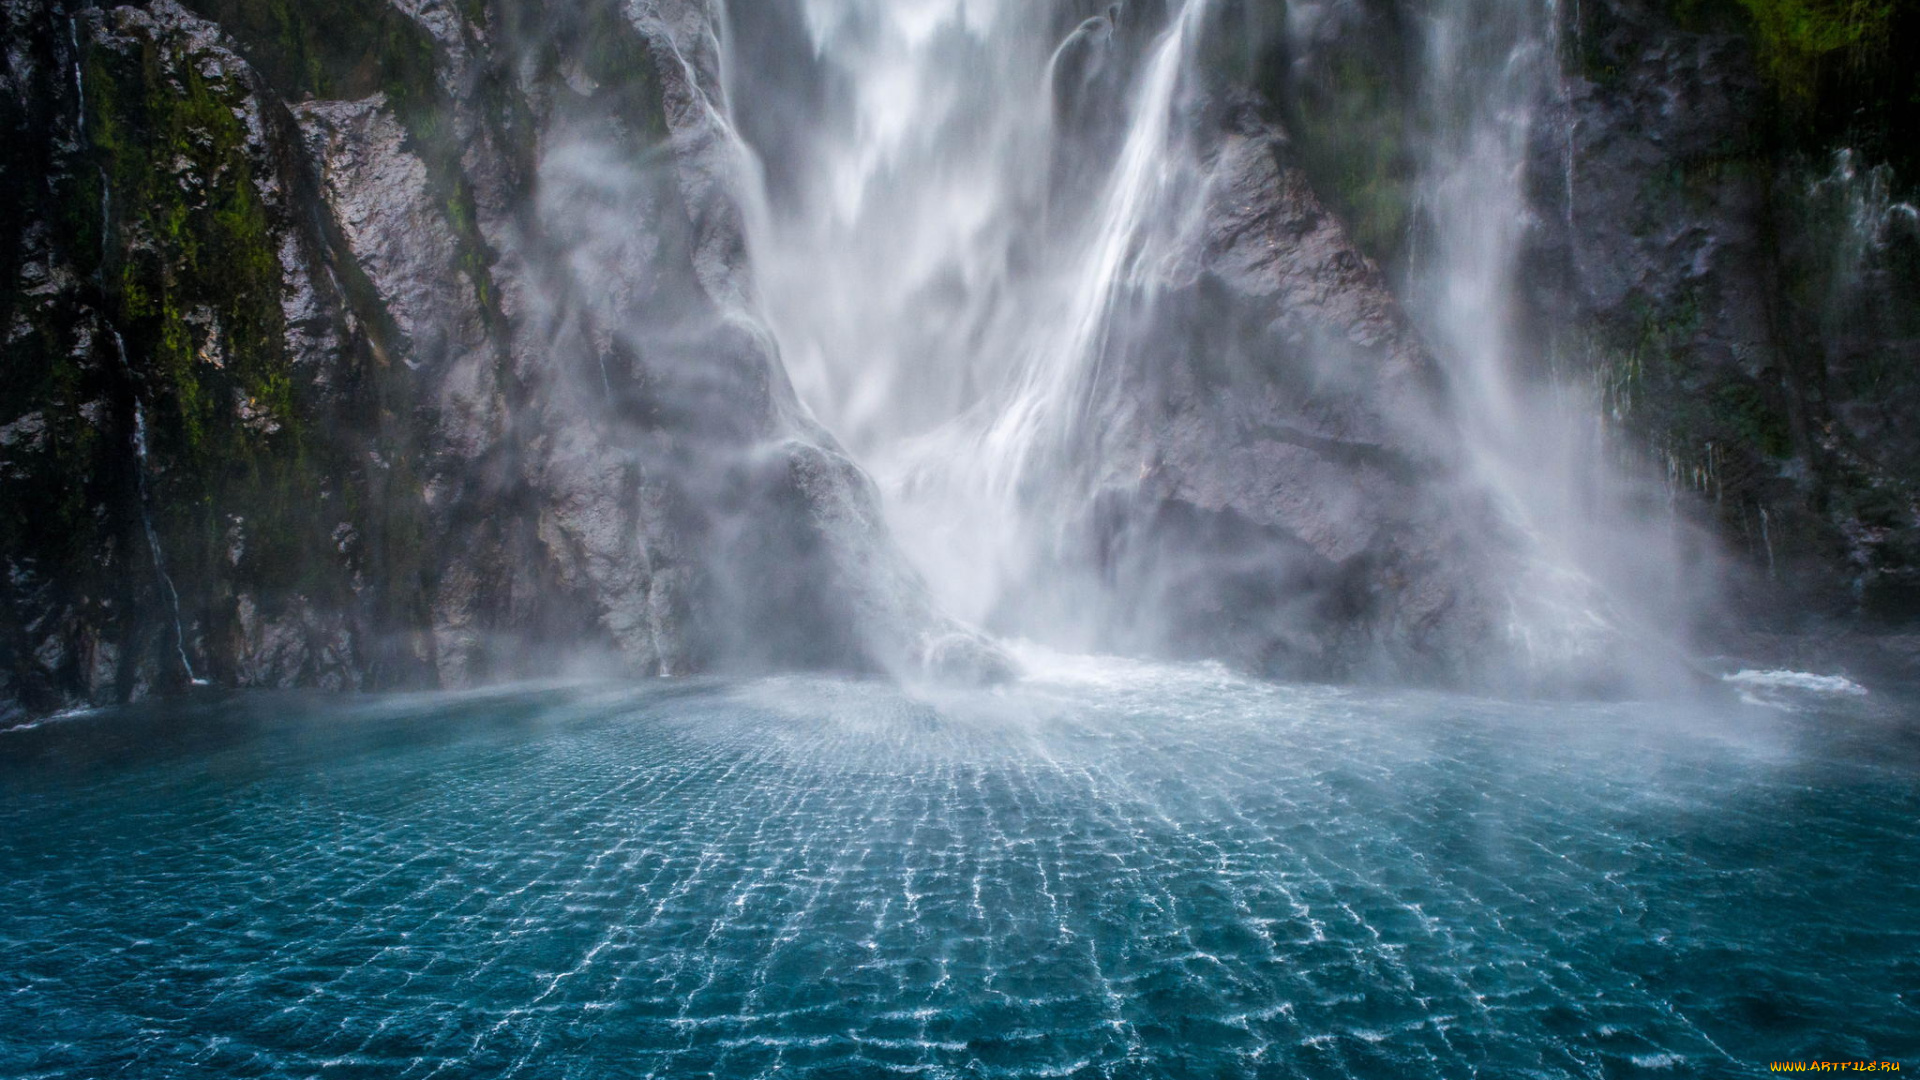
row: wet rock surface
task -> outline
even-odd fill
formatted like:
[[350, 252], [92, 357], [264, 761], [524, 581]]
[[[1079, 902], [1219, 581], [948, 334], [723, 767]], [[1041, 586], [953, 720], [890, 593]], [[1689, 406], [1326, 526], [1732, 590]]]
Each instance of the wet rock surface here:
[[[1700, 555], [1700, 574], [1722, 580], [1724, 606], [1700, 622], [1706, 652], [1737, 651], [1745, 630], [1810, 640], [1901, 631], [1915, 616], [1912, 590], [1919, 478], [1910, 435], [1915, 396], [1916, 237], [1904, 126], [1907, 71], [1889, 71], [1888, 52], [1835, 50], [1793, 85], [1765, 34], [1741, 7], [1605, 0], [1560, 10], [1541, 40], [1554, 59], [1531, 110], [1512, 351], [1523, 376], [1595, 399], [1605, 417], [1593, 448], [1628, 486], [1625, 509], [1669, 520]], [[1434, 100], [1434, 30], [1402, 3], [1353, 0], [1310, 6], [1250, 5], [1256, 77], [1286, 122], [1300, 163], [1319, 194], [1403, 292], [1441, 229], [1419, 187], [1422, 152], [1459, 104]], [[1485, 8], [1487, 42], [1500, 41], [1499, 8]], [[1897, 41], [1915, 30], [1904, 15], [1892, 25]]]
[[[9, 712], [39, 712], [184, 690], [195, 679], [231, 686], [446, 686], [585, 666], [633, 674], [794, 665], [866, 670], [918, 664], [953, 632], [904, 568], [851, 605], [840, 587], [852, 564], [897, 561], [861, 478], [826, 436], [797, 417], [772, 339], [753, 320], [741, 232], [736, 143], [720, 118], [712, 14], [702, 2], [462, 5], [355, 0], [270, 21], [246, 3], [96, 7], [21, 2], [6, 6], [4, 126], [24, 154], [4, 165], [7, 353], [0, 461], [8, 486], [0, 696]], [[821, 479], [763, 483], [768, 459], [839, 462]], [[152, 424], [151, 455], [131, 453], [136, 419]]]
[[[887, 534], [874, 485], [798, 403], [757, 297], [746, 220], [760, 179], [777, 208], [800, 129], [846, 89], [804, 46], [800, 9], [780, 2], [727, 12], [702, 0], [452, 3], [441, 0], [340, 0], [275, 16], [243, 0], [102, 6], [7, 0], [0, 124], [15, 152], [0, 162], [0, 485], [0, 710], [33, 713], [217, 686], [457, 686], [581, 667], [635, 674], [802, 666], [870, 672], [936, 669], [989, 682], [1011, 669], [990, 641], [940, 613]], [[1271, 676], [1472, 680], [1503, 633], [1513, 540], [1462, 464], [1449, 388], [1394, 294], [1405, 250], [1426, 233], [1409, 191], [1418, 79], [1388, 62], [1418, 52], [1421, 25], [1395, 4], [1358, 2], [1283, 13], [1276, 4], [1221, 5], [1200, 48], [1204, 80], [1180, 121], [1198, 161], [1199, 211], [1171, 229], [1169, 287], [1135, 311], [1097, 377], [1089, 508], [1061, 548], [1099, 607], [1103, 647], [1223, 658]], [[1563, 76], [1534, 129], [1520, 302], [1527, 357], [1598, 387], [1616, 449], [1664, 487], [1675, 521], [1704, 524], [1734, 556], [1734, 623], [1773, 641], [1825, 639], [1803, 617], [1838, 620], [1855, 636], [1904, 625], [1920, 608], [1920, 377], [1920, 226], [1896, 178], [1863, 155], [1795, 156], [1768, 139], [1762, 67], [1738, 25], [1688, 22], [1638, 0], [1601, 0], [1559, 29]], [[1055, 207], [1087, 204], [1118, 149], [1144, 52], [1170, 16], [1164, 3], [1057, 4], [1048, 103], [1058, 138], [1045, 189]], [[726, 36], [794, 92], [736, 113], [723, 81]]]
[[1234, 89], [1204, 106], [1205, 212], [1185, 241], [1183, 283], [1158, 300], [1143, 344], [1127, 363], [1113, 414], [1126, 419], [1109, 435], [1138, 474], [1111, 476], [1094, 528], [1104, 571], [1153, 618], [1138, 621], [1176, 650], [1227, 657], [1264, 674], [1295, 677], [1473, 680], [1489, 675], [1469, 650], [1500, 640], [1496, 586], [1515, 553], [1482, 492], [1465, 476], [1447, 431], [1442, 379], [1374, 262], [1360, 252], [1293, 163], [1287, 138], [1255, 95]]
[[1735, 19], [1689, 27], [1653, 5], [1616, 0], [1592, 6], [1574, 33], [1563, 108], [1533, 154], [1540, 216], [1528, 279], [1543, 352], [1595, 373], [1615, 415], [1698, 518], [1710, 522], [1737, 559], [1734, 601], [1741, 617], [1792, 632], [1805, 618], [1840, 619], [1862, 630], [1898, 625], [1914, 616], [1920, 463], [1903, 417], [1919, 404], [1914, 377], [1920, 231], [1890, 188], [1895, 178], [1853, 151], [1782, 146], [1773, 97], [1746, 26]]

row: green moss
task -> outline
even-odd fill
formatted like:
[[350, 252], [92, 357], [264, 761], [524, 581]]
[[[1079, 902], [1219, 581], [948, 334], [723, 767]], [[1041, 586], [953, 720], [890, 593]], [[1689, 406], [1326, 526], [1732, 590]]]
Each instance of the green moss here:
[[1325, 79], [1294, 94], [1290, 120], [1299, 153], [1299, 162], [1315, 187], [1349, 226], [1350, 235], [1363, 251], [1381, 261], [1394, 262], [1404, 247], [1412, 214], [1415, 167], [1410, 148], [1409, 126], [1400, 88], [1392, 74], [1361, 56], [1346, 56], [1331, 66]]
[[1729, 469], [1740, 478], [1773, 472], [1760, 464], [1792, 458], [1795, 448], [1785, 404], [1785, 389], [1775, 378], [1751, 378], [1736, 368], [1704, 365], [1696, 350], [1704, 316], [1695, 297], [1685, 296], [1660, 306], [1642, 300], [1620, 324], [1592, 326], [1576, 337], [1578, 351], [1584, 353], [1606, 415], [1643, 447], [1654, 448], [1667, 467], [1703, 487], [1719, 485]]
[[[87, 118], [94, 172], [103, 178], [108, 238], [95, 271], [109, 322], [124, 336], [128, 374], [111, 394], [146, 413], [152, 461], [146, 473], [147, 500], [189, 625], [215, 635], [223, 624], [223, 599], [243, 588], [274, 608], [298, 595], [329, 608], [351, 602], [347, 577], [329, 538], [341, 515], [337, 493], [355, 481], [354, 417], [292, 365], [280, 302], [283, 279], [278, 240], [288, 228], [263, 201], [261, 167], [271, 160], [252, 144], [244, 110], [261, 107], [245, 74], [208, 75], [196, 58], [175, 52], [181, 43], [163, 40], [89, 52]], [[242, 565], [230, 564], [228, 533], [238, 519], [247, 547]], [[120, 369], [115, 351], [101, 343], [95, 357], [109, 373]], [[284, 191], [290, 178], [278, 174], [273, 181]]]
[[[159, 47], [149, 42], [134, 55], [110, 64], [111, 54], [97, 49], [89, 58], [89, 121], [100, 175], [106, 177], [109, 217], [120, 241], [101, 273], [118, 324], [139, 353], [147, 375], [166, 391], [154, 395], [155, 406], [171, 411], [177, 451], [195, 468], [205, 467], [209, 455], [229, 451], [232, 435], [216, 432], [223, 387], [254, 397], [286, 364], [278, 294], [281, 269], [247, 149], [248, 130], [236, 111], [246, 105], [246, 86], [211, 81], [192, 65], [170, 63]], [[226, 355], [226, 371], [199, 357], [203, 342]], [[290, 411], [272, 418], [286, 429], [297, 425], [299, 418]], [[218, 326], [218, 340], [201, 341]], [[189, 323], [212, 320], [205, 328]]]
[[1821, 67], [1834, 63], [1862, 65], [1872, 54], [1884, 50], [1889, 42], [1896, 5], [1894, 0], [1737, 0], [1749, 16], [1761, 64], [1770, 81], [1784, 98], [1796, 104], [1810, 104], [1818, 92]]
[[[296, 101], [305, 97], [352, 100], [380, 93], [408, 133], [408, 146], [427, 166], [429, 186], [459, 245], [457, 270], [473, 281], [484, 314], [497, 330], [500, 318], [490, 269], [495, 256], [479, 231], [471, 187], [461, 165], [465, 147], [450, 121], [453, 104], [439, 84], [441, 60], [435, 43], [417, 24], [385, 0], [307, 0], [188, 0], [189, 7], [218, 22], [239, 41], [242, 53], [283, 98]], [[483, 14], [482, 5], [468, 2], [469, 15]]]
[[[87, 143], [69, 168], [6, 172], [30, 199], [54, 192], [47, 207], [0, 218], [14, 238], [17, 220], [46, 219], [82, 284], [56, 308], [5, 294], [6, 311], [23, 319], [0, 373], [6, 400], [45, 414], [47, 429], [28, 483], [12, 485], [0, 541], [83, 601], [126, 614], [89, 623], [131, 659], [172, 642], [152, 622], [160, 607], [137, 518], [143, 479], [188, 629], [219, 656], [238, 592], [254, 596], [268, 617], [298, 596], [324, 611], [365, 613], [397, 649], [429, 619], [423, 564], [429, 553], [415, 410], [407, 369], [389, 360], [403, 343], [331, 221], [305, 212], [320, 197], [279, 100], [384, 96], [427, 169], [431, 194], [459, 242], [453, 271], [471, 281], [489, 320], [501, 318], [474, 192], [461, 164], [472, 132], [456, 129], [435, 43], [385, 0], [187, 0], [237, 38], [246, 67], [191, 53], [186, 39], [141, 40], [141, 21], [107, 16], [114, 33], [82, 51]], [[542, 7], [458, 0], [470, 18], [543, 20], [524, 35], [500, 28], [502, 41], [565, 40], [565, 56], [597, 84], [592, 106], [643, 145], [666, 134], [658, 82], [646, 44], [611, 0]], [[303, 369], [292, 365], [281, 306], [281, 244], [308, 245], [331, 265], [317, 300], [336, 317], [341, 351]], [[522, 180], [531, 175], [532, 122], [515, 84], [527, 69], [505, 51], [471, 71], [477, 115]], [[146, 419], [152, 462], [135, 473], [125, 443], [137, 408]], [[342, 522], [357, 536], [342, 556], [335, 539]], [[229, 554], [236, 520], [246, 551]], [[108, 327], [125, 337], [124, 368]], [[253, 144], [252, 120], [265, 128], [266, 146]]]
[[[1668, 0], [1661, 6], [1679, 29], [1691, 32], [1737, 29], [1751, 38], [1762, 72], [1779, 95], [1790, 101], [1807, 104], [1820, 92], [1824, 72], [1836, 66], [1860, 68], [1882, 61], [1894, 38], [1902, 0]], [[1591, 24], [1585, 38], [1599, 44]], [[1588, 21], [1608, 17], [1596, 12]]]
[[1791, 429], [1784, 411], [1768, 400], [1755, 385], [1742, 382], [1731, 382], [1719, 386], [1711, 400], [1716, 428], [1731, 435], [1737, 443], [1772, 459], [1787, 459], [1793, 452]]
[[1911, 137], [1920, 121], [1920, 66], [1912, 62], [1920, 50], [1920, 5], [1908, 0], [1681, 0], [1671, 6], [1682, 16], [1695, 9], [1707, 13], [1693, 20], [1703, 27], [1741, 31], [1750, 41], [1770, 99], [1765, 105], [1767, 136], [1779, 150], [1823, 156], [1840, 146], [1849, 146], [1871, 158], [1893, 163], [1909, 184], [1920, 174], [1920, 141]]
[[382, 0], [189, 0], [186, 6], [218, 24], [241, 43], [249, 64], [292, 101], [305, 96], [333, 99], [357, 99], [379, 91], [431, 95], [435, 58], [431, 41], [400, 9]]

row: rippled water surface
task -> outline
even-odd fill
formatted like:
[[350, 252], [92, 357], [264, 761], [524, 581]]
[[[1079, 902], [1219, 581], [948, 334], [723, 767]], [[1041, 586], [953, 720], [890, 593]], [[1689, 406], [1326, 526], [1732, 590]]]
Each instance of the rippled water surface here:
[[1874, 1058], [1920, 1068], [1920, 738], [1907, 714], [1874, 697], [1784, 699], [1769, 705], [1511, 705], [1440, 696], [1255, 686], [1214, 671], [1082, 661], [996, 692], [923, 692], [821, 679], [523, 690], [479, 696], [335, 700], [236, 697], [164, 713], [80, 717], [0, 737], [0, 1076], [730, 1077], [989, 1076], [1533, 1077], [1761, 1075], [1771, 1060]]

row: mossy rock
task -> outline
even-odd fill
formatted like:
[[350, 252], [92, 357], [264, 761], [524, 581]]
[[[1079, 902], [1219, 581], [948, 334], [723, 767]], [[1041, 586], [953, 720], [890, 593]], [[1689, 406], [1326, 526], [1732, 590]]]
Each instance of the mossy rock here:
[[[86, 122], [101, 217], [99, 255], [89, 267], [110, 332], [94, 342], [92, 362], [110, 380], [121, 433], [136, 415], [146, 428], [150, 460], [120, 467], [140, 469], [131, 506], [123, 496], [121, 512], [150, 516], [188, 635], [187, 651], [213, 673], [232, 652], [236, 596], [250, 596], [264, 619], [297, 610], [360, 611], [355, 580], [376, 584], [372, 624], [395, 632], [420, 621], [421, 500], [405, 423], [411, 412], [408, 378], [361, 332], [345, 332], [340, 353], [296, 366], [281, 305], [287, 283], [325, 250], [325, 240], [296, 205], [304, 189], [298, 160], [286, 153], [299, 139], [274, 95], [242, 61], [199, 36], [158, 19], [123, 19], [85, 53]], [[344, 327], [382, 322], [381, 312], [362, 310], [358, 321], [338, 310]], [[171, 597], [147, 597], [145, 608], [171, 606]], [[282, 265], [283, 252], [304, 261], [301, 267]]]

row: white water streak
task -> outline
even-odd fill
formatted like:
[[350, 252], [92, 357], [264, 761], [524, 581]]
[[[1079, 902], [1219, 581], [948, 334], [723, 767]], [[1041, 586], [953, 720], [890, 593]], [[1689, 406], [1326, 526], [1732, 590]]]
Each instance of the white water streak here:
[[[144, 406], [136, 399], [134, 405], [134, 428], [133, 437], [136, 483], [142, 525], [159, 585], [168, 601], [177, 655], [183, 672], [190, 685], [206, 686], [208, 681], [197, 676], [187, 653], [179, 595], [167, 570], [164, 551], [152, 518], [147, 472], [149, 467], [149, 454]], [[111, 334], [122, 370], [131, 372], [123, 339], [116, 329]]]
[[1593, 388], [1559, 374], [1551, 357], [1530, 355], [1521, 325], [1522, 253], [1533, 234], [1547, 226], [1534, 211], [1529, 175], [1535, 148], [1560, 144], [1567, 227], [1575, 220], [1575, 149], [1572, 129], [1537, 137], [1566, 93], [1559, 64], [1559, 10], [1553, 0], [1444, 0], [1428, 24], [1423, 93], [1430, 133], [1417, 190], [1432, 239], [1413, 258], [1413, 309], [1448, 369], [1460, 407], [1461, 435], [1475, 472], [1497, 497], [1513, 530], [1525, 539], [1529, 558], [1510, 586], [1510, 634], [1538, 671], [1581, 670], [1620, 640], [1660, 641], [1685, 625], [1695, 596], [1706, 586], [1683, 570], [1684, 525], [1674, 513], [1651, 515], [1634, 509], [1629, 478], [1615, 472], [1601, 406]]
[[1056, 335], [1048, 335], [1028, 357], [1011, 398], [981, 442], [992, 494], [1010, 511], [1018, 513], [1018, 496], [1024, 476], [1053, 440], [1073, 438], [1092, 393], [1119, 292], [1149, 275], [1142, 242], [1152, 216], [1163, 209], [1173, 167], [1168, 158], [1176, 92], [1187, 53], [1186, 44], [1205, 7], [1205, 0], [1191, 0], [1155, 50], [1142, 81], [1130, 130], [1105, 194], [1091, 244], [1077, 275], [1071, 306]]
[[773, 325], [802, 400], [871, 468], [886, 494], [894, 531], [949, 611], [983, 622], [1045, 552], [1073, 497], [1062, 461], [1083, 435], [1116, 305], [1157, 277], [1155, 230], [1180, 217], [1177, 113], [1181, 85], [1206, 1], [1182, 3], [1140, 58], [1123, 112], [1126, 128], [1089, 207], [1049, 208], [1048, 169], [1059, 146], [1050, 111], [1049, 61], [1053, 54], [1042, 7], [1001, 0], [808, 0], [806, 12], [817, 55], [845, 78], [849, 104], [812, 136], [797, 209], [757, 222], [754, 243]]

